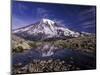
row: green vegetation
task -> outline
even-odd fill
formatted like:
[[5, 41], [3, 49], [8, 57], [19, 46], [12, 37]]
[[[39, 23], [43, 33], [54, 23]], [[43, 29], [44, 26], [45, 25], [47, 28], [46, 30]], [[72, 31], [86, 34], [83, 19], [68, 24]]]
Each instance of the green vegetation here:
[[37, 48], [39, 46], [43, 44], [43, 41], [32, 41], [27, 44], [33, 48]]
[[13, 52], [18, 53], [19, 52], [23, 52], [24, 50], [22, 46], [19, 46], [15, 48], [14, 47]]
[[55, 46], [57, 46], [63, 48], [68, 48], [72, 49], [81, 50], [85, 52], [86, 50], [86, 52], [90, 52], [95, 53], [96, 51], [95, 52], [96, 48], [96, 40], [95, 36], [89, 36], [85, 37], [82, 37], [74, 38], [63, 40], [59, 40], [54, 42]]
[[46, 41], [27, 41], [25, 44], [21, 42], [18, 44], [17, 45], [17, 46], [13, 48], [13, 52], [23, 52], [25, 49], [30, 48], [28, 49], [34, 48], [38, 48], [36, 47], [43, 46], [45, 44], [51, 44], [55, 46], [55, 47], [62, 48], [66, 48], [70, 49], [84, 52], [95, 53], [96, 51], [96, 37], [94, 36], [82, 36], [84, 37], [71, 38], [64, 40], [60, 40]]
[[29, 43], [28, 43], [31, 47], [36, 48], [37, 47], [36, 43], [32, 42], [31, 42]]

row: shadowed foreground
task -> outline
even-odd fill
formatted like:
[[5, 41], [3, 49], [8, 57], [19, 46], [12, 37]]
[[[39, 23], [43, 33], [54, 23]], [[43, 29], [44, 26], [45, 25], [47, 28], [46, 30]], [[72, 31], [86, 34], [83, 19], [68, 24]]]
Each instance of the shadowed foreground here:
[[[34, 60], [26, 65], [24, 66], [20, 63], [16, 65], [14, 65], [13, 72], [13, 74], [30, 73], [35, 73], [39, 72], [37, 73], [41, 72], [39, 73], [44, 72], [51, 72], [66, 71], [81, 70], [91, 69], [95, 69], [95, 65], [94, 64], [90, 64], [93, 66], [87, 65], [91, 63], [85, 63], [87, 64], [83, 67], [82, 65], [75, 64], [75, 61], [74, 63], [73, 58], [70, 58], [70, 60], [68, 62], [63, 60], [58, 59], [54, 60], [53, 59], [45, 60]], [[88, 67], [88, 68], [85, 67], [89, 66]]]

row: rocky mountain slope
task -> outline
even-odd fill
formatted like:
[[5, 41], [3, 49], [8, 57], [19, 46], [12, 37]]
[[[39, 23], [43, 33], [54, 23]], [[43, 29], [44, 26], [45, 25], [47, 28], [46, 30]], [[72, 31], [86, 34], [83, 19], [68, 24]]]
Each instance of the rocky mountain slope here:
[[43, 40], [52, 38], [53, 39], [58, 39], [56, 38], [60, 39], [72, 37], [79, 37], [81, 34], [78, 32], [73, 31], [67, 28], [60, 25], [53, 21], [49, 19], [42, 19], [41, 21], [34, 24], [29, 25], [25, 27], [20, 28], [15, 30], [13, 30], [13, 34], [14, 34], [18, 36], [25, 38], [23, 39], [34, 40]]

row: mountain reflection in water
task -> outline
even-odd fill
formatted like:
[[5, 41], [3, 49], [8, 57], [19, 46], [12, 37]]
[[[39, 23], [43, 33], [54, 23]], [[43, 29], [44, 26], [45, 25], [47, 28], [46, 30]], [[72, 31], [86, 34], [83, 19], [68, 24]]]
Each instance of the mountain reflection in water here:
[[44, 45], [37, 47], [35, 50], [34, 48], [29, 50], [29, 51], [22, 53], [17, 53], [13, 55], [13, 61], [12, 61], [14, 66], [14, 64], [22, 63], [20, 64], [24, 65], [30, 63], [31, 61], [35, 59], [36, 61], [36, 59], [39, 60], [47, 60], [51, 59], [55, 60], [56, 59], [60, 59], [66, 61], [68, 63], [69, 61], [69, 64], [71, 59], [71, 64], [73, 61], [75, 65], [80, 65], [84, 67], [85, 65], [85, 67], [90, 66], [95, 67], [96, 62], [94, 61], [96, 61], [96, 57], [95, 56], [90, 54], [90, 55], [85, 54], [81, 52], [78, 52], [75, 50], [63, 48], [64, 49], [56, 47], [52, 44], [42, 44]]
[[52, 44], [45, 44], [42, 46], [40, 46], [35, 50], [39, 51], [42, 57], [50, 56], [54, 55], [55, 50], [59, 49]]

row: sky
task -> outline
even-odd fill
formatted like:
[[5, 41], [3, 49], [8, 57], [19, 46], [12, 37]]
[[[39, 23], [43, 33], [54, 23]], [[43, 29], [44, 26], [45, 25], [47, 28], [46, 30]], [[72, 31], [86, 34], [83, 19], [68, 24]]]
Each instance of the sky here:
[[42, 18], [46, 18], [54, 21], [63, 26], [75, 31], [84, 32], [95, 33], [96, 31], [96, 6], [80, 5], [63, 4], [45, 3], [33, 2], [17, 1], [13, 1], [12, 4], [12, 29], [16, 29], [22, 27], [32, 24], [33, 24], [41, 20]]

